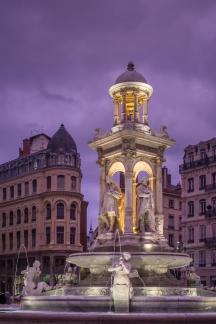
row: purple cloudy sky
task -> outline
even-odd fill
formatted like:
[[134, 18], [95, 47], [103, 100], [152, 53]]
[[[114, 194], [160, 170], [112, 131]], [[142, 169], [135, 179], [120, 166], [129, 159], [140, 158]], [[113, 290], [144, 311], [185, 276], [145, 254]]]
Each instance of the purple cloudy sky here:
[[82, 160], [82, 168], [84, 176], [82, 189], [89, 204], [89, 222], [95, 224], [98, 208], [98, 171], [95, 162], [97, 155], [88, 148], [87, 143], [93, 136], [95, 127], [108, 129], [112, 126], [113, 106], [112, 101], [107, 92], [109, 87], [120, 73], [124, 71], [128, 61], [133, 60], [137, 68], [154, 88], [154, 93], [150, 103], [150, 125], [157, 130], [163, 124], [167, 125], [169, 133], [177, 142], [167, 155], [167, 166], [174, 176], [174, 180], [178, 182], [178, 166], [181, 162], [184, 147], [215, 136], [216, 100], [216, 1], [211, 0], [40, 0], [1, 0], [0, 6], [0, 163], [16, 158], [22, 139], [31, 135], [33, 130], [42, 130], [52, 136], [62, 121], [76, 140]]

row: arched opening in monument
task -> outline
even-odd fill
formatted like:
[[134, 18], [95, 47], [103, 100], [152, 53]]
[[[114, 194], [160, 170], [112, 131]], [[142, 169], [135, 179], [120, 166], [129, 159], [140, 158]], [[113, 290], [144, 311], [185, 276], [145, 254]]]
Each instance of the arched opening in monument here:
[[137, 187], [140, 182], [144, 179], [149, 181], [150, 187], [153, 192], [154, 190], [153, 179], [153, 172], [151, 167], [150, 164], [144, 161], [139, 161], [134, 165], [133, 172], [133, 216], [132, 214], [133, 220], [133, 230], [135, 234], [137, 231], [137, 225], [138, 221], [137, 216]]
[[119, 162], [114, 162], [116, 163], [113, 163], [109, 170], [108, 175], [108, 176], [112, 177], [113, 180], [121, 190], [121, 196], [120, 200], [118, 196], [116, 197], [118, 205], [119, 219], [118, 218], [119, 226], [121, 231], [124, 232], [124, 226], [125, 216], [124, 207], [125, 187], [125, 169], [123, 163]]

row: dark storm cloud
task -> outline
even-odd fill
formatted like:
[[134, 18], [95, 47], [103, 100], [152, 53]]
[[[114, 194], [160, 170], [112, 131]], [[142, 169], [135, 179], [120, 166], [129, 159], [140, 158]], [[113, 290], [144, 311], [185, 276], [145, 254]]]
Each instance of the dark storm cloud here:
[[41, 83], [38, 88], [40, 92], [41, 95], [48, 100], [52, 100], [57, 101], [68, 103], [73, 103], [75, 102], [73, 98], [70, 98], [60, 94], [54, 93], [52, 93], [45, 88]]
[[1, 162], [14, 158], [23, 137], [30, 136], [33, 129], [42, 129], [50, 135], [54, 133], [59, 124], [63, 122], [76, 140], [82, 157], [83, 181], [83, 191], [90, 202], [89, 215], [91, 219], [96, 218], [98, 189], [98, 170], [95, 164], [96, 154], [89, 149], [86, 144], [93, 136], [96, 126], [108, 129], [112, 126], [113, 104], [107, 93], [109, 87], [124, 69], [129, 60], [133, 60], [139, 70], [153, 87], [154, 91], [150, 104], [150, 123], [156, 130], [163, 124], [167, 125], [170, 135], [178, 141], [167, 153], [167, 163], [177, 181], [178, 166], [181, 162], [184, 146], [215, 136], [216, 68], [215, 60], [216, 54], [216, 2], [211, 0], [70, 0], [6, 0], [0, 2], [0, 146]]

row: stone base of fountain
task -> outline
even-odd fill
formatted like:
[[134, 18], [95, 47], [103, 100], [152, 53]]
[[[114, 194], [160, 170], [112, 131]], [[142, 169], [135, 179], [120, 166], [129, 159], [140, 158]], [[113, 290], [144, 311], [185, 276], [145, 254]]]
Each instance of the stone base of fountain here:
[[[130, 302], [129, 308], [130, 312], [140, 313], [161, 312], [161, 313], [168, 312], [168, 313], [175, 312], [216, 312], [216, 293], [211, 291], [195, 287], [134, 287], [134, 295]], [[23, 298], [21, 304], [23, 310], [46, 311], [79, 312], [106, 312], [113, 311], [113, 303], [110, 288], [104, 287], [65, 287], [46, 292], [46, 295], [40, 296], [29, 296]], [[119, 300], [119, 305], [121, 305], [121, 297]]]

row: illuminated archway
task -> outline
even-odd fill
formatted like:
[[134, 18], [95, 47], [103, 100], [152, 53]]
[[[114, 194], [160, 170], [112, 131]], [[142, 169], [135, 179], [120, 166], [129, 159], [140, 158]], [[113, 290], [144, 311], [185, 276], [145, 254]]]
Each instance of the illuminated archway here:
[[109, 170], [108, 175], [112, 177], [116, 172], [120, 172], [125, 173], [125, 168], [122, 162], [118, 161], [114, 162], [111, 166]]

